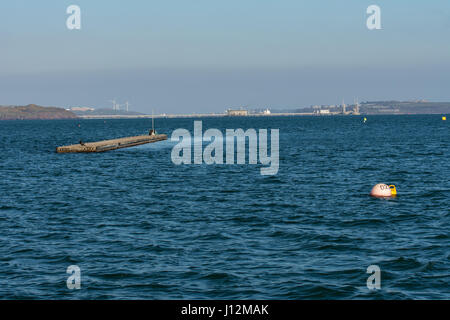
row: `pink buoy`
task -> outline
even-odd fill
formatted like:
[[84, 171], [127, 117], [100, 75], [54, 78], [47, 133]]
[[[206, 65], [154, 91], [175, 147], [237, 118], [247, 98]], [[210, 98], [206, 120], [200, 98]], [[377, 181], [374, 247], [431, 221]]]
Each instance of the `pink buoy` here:
[[372, 189], [370, 193], [371, 196], [378, 197], [388, 197], [395, 196], [396, 194], [395, 186], [391, 186], [384, 184], [376, 184]]

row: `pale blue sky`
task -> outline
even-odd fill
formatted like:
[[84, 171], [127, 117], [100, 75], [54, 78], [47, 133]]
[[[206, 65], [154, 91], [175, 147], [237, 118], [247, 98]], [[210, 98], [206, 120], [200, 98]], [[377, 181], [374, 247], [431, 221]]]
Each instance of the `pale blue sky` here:
[[[446, 0], [423, 1], [405, 0], [384, 1], [346, 0], [301, 1], [297, 0], [227, 0], [111, 1], [61, 0], [25, 1], [18, 0], [0, 3], [0, 104], [19, 104], [34, 103], [59, 106], [86, 105], [97, 107], [109, 106], [108, 99], [117, 98], [120, 102], [131, 101], [134, 110], [146, 112], [152, 109], [169, 113], [222, 111], [230, 106], [245, 105], [252, 107], [296, 107], [317, 104], [339, 103], [344, 98], [351, 102], [355, 96], [362, 100], [385, 99], [411, 99], [450, 100], [448, 88], [450, 81], [450, 2]], [[66, 28], [66, 7], [74, 3], [81, 7], [82, 30], [72, 32]], [[382, 30], [369, 31], [366, 27], [366, 7], [374, 3], [381, 7]]]

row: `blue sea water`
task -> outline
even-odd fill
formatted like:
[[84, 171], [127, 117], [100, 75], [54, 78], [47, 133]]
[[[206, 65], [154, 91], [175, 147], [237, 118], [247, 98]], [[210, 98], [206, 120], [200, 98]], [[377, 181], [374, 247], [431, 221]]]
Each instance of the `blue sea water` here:
[[[167, 141], [97, 154], [55, 154], [55, 146], [147, 133], [152, 124], [150, 119], [114, 120], [0, 121], [0, 298], [13, 299], [450, 299], [450, 244], [449, 237], [450, 215], [450, 135], [449, 124], [438, 116], [369, 116], [365, 124], [360, 116], [338, 117], [263, 117], [203, 118], [203, 129], [276, 128], [280, 130], [280, 169], [276, 176], [261, 176], [258, 165], [173, 165], [170, 155], [175, 142]], [[193, 129], [193, 119], [156, 119], [157, 131], [170, 135], [177, 128]], [[368, 195], [373, 185], [380, 182], [397, 185], [398, 197], [390, 200], [375, 199]], [[81, 290], [68, 290], [66, 268], [77, 264], [81, 270]], [[369, 265], [378, 265], [381, 270], [381, 290], [369, 290], [366, 285]]]

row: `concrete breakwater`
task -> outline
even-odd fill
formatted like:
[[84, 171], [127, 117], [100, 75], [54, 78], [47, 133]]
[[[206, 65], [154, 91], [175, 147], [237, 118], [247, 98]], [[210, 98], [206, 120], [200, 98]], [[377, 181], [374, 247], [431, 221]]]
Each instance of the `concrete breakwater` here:
[[155, 134], [151, 135], [145, 135], [121, 138], [101, 141], [95, 142], [88, 142], [84, 143], [80, 141], [80, 143], [72, 145], [57, 147], [56, 150], [57, 153], [80, 153], [99, 152], [103, 152], [123, 148], [135, 146], [143, 144], [151, 143], [160, 141], [167, 140], [167, 135], [163, 134]]

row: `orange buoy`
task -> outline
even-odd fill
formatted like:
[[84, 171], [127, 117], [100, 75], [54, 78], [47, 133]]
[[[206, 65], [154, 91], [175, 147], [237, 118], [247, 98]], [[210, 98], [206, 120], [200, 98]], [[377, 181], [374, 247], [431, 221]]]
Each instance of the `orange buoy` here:
[[380, 184], [376, 184], [372, 189], [370, 193], [371, 196], [378, 197], [389, 197], [396, 196], [397, 194], [396, 188], [395, 185]]

